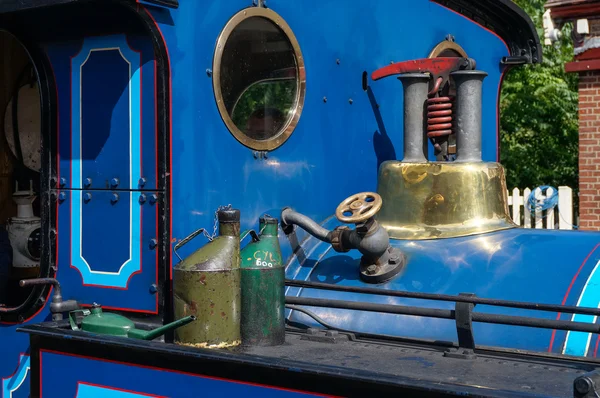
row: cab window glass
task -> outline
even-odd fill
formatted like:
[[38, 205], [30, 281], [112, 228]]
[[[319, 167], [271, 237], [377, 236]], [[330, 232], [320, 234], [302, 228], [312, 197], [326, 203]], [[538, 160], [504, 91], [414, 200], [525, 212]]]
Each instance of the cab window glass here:
[[[223, 33], [217, 53], [218, 69], [215, 78], [215, 92], [223, 118], [231, 132], [245, 145], [258, 149], [271, 149], [281, 144], [285, 139], [280, 139], [273, 145], [264, 146], [259, 142], [266, 142], [276, 139], [285, 133], [290, 134], [299, 115], [303, 98], [304, 81], [300, 72], [302, 65], [301, 55], [289, 28], [283, 29], [284, 23], [271, 11], [254, 9], [253, 12], [264, 12], [264, 16], [239, 17], [239, 21], [232, 20]], [[274, 22], [275, 17], [279, 23]]]
[[232, 111], [232, 118], [234, 122], [245, 134], [254, 139], [259, 140], [265, 140], [271, 138], [284, 128], [285, 124], [290, 118], [294, 103], [296, 86], [296, 80], [285, 79], [287, 80], [270, 80], [254, 83], [242, 93]]

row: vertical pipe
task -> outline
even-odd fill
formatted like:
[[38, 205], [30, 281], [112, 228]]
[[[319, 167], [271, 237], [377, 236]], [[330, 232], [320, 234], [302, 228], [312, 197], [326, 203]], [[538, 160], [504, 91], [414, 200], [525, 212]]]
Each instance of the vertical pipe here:
[[456, 86], [456, 111], [455, 116], [456, 142], [457, 154], [456, 161], [461, 162], [480, 162], [482, 158], [482, 87], [484, 78], [488, 75], [486, 72], [475, 70], [464, 70], [453, 72], [450, 75]]
[[427, 162], [427, 142], [425, 139], [425, 109], [429, 86], [430, 75], [423, 73], [407, 73], [399, 76], [398, 79], [402, 82], [404, 90], [404, 153], [403, 162], [423, 163]]

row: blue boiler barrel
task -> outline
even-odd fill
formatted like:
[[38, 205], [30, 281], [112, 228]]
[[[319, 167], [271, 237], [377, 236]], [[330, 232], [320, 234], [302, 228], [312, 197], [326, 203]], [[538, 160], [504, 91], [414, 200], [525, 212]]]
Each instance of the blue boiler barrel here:
[[[391, 240], [391, 244], [403, 251], [407, 259], [403, 272], [387, 282], [377, 285], [365, 283], [359, 277], [360, 253], [355, 250], [345, 253], [337, 253], [327, 244], [310, 237], [303, 244], [306, 259], [301, 263], [295, 255], [287, 266], [287, 278], [299, 280], [322, 282], [345, 286], [376, 287], [381, 289], [456, 295], [460, 293], [475, 293], [478, 297], [530, 302], [598, 307], [600, 300], [599, 273], [596, 268], [600, 260], [600, 234], [591, 232], [557, 231], [515, 228], [506, 230], [456, 238], [412, 241], [404, 240]], [[434, 340], [457, 341], [455, 321], [451, 320], [325, 308], [312, 308], [306, 307], [333, 326], [354, 331]], [[475, 344], [541, 351], [564, 352], [568, 354], [595, 356], [598, 346], [598, 336], [587, 333], [556, 331], [544, 329], [478, 323], [474, 323]], [[293, 296], [454, 309], [454, 303], [288, 287], [286, 294]], [[477, 305], [475, 311], [489, 313], [571, 320], [574, 315]], [[317, 323], [306, 315], [295, 311], [287, 312], [291, 321], [317, 327]], [[593, 316], [575, 315], [575, 321], [592, 323], [596, 320]], [[334, 218], [326, 227], [333, 228]]]

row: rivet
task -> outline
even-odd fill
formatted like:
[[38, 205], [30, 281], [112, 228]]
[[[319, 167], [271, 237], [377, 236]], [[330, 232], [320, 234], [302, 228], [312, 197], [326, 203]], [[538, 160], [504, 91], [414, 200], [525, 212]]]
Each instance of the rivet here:
[[60, 192], [58, 196], [59, 201], [62, 202], [66, 199], [66, 194], [64, 192]]
[[119, 199], [119, 197], [118, 193], [113, 193], [111, 197], [111, 201], [112, 203], [116, 203]]
[[143, 177], [139, 179], [138, 183], [140, 187], [144, 187], [146, 185], [147, 179]]
[[156, 239], [155, 238], [151, 238], [153, 239], [150, 239], [149, 246], [151, 250], [155, 249], [156, 248], [158, 243]]
[[323, 97], [323, 102], [326, 103], [327, 101], [327, 97]]
[[211, 77], [213, 72], [212, 71], [211, 69], [206, 69], [206, 73], [208, 77]]
[[55, 186], [57, 183], [57, 179], [56, 177], [52, 177], [50, 180], [50, 184], [51, 186]]
[[350, 97], [349, 102], [349, 104], [353, 104], [353, 101]]
[[92, 194], [88, 192], [84, 194], [84, 200], [85, 202], [89, 202], [92, 198]]
[[145, 194], [141, 194], [139, 197], [139, 203], [142, 204], [146, 202], [146, 196]]
[[156, 294], [158, 290], [156, 284], [151, 284], [149, 290], [150, 294]]
[[336, 64], [340, 65], [339, 64], [341, 63], [340, 59], [336, 59]]
[[90, 178], [86, 178], [84, 181], [84, 186], [86, 187], [90, 187], [92, 183], [92, 179]]
[[63, 178], [60, 178], [60, 186], [63, 187], [66, 185], [66, 180], [63, 176]]
[[111, 186], [113, 187], [117, 187], [119, 184], [119, 179], [117, 178], [112, 178], [110, 182]]
[[158, 198], [156, 194], [152, 194], [150, 197], [149, 201], [151, 205], [154, 205], [157, 201]]

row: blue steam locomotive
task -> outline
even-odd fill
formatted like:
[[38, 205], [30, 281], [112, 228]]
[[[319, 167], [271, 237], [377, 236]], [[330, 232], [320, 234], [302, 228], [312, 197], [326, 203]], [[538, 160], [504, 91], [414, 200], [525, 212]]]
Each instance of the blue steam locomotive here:
[[597, 371], [600, 241], [599, 233], [520, 228], [510, 218], [504, 169], [499, 163], [499, 95], [503, 77], [510, 69], [541, 62], [541, 44], [531, 20], [509, 0], [296, 1], [282, 0], [0, 0], [3, 128], [0, 168], [0, 216], [7, 221], [0, 270], [0, 397], [182, 397], [218, 394], [353, 396], [396, 394], [506, 396], [595, 396], [600, 389]]

